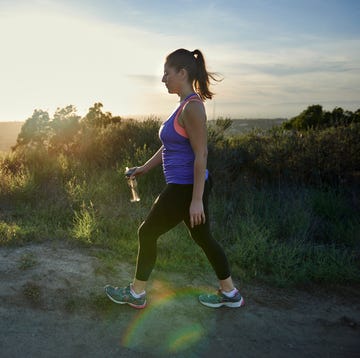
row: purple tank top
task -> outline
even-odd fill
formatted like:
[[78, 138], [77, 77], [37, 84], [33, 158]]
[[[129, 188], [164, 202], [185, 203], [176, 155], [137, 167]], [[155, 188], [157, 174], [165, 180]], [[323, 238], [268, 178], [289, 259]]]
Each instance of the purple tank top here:
[[[160, 139], [164, 147], [162, 152], [163, 170], [166, 183], [181, 184], [193, 184], [194, 178], [194, 162], [195, 156], [186, 132], [184, 128], [179, 125], [178, 118], [186, 104], [191, 101], [198, 101], [202, 102], [200, 98], [195, 94], [191, 94], [182, 101], [179, 106], [168, 119], [160, 126], [159, 135]], [[206, 180], [208, 176], [208, 171], [206, 170]]]

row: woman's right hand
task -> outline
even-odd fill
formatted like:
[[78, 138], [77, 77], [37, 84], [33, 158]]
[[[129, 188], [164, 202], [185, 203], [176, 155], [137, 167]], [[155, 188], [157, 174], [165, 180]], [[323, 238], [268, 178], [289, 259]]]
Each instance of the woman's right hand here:
[[130, 170], [127, 170], [131, 173], [129, 177], [131, 179], [133, 179], [135, 177], [141, 176], [142, 175], [146, 173], [145, 168], [144, 170], [144, 166], [139, 166], [141, 167], [132, 167], [128, 169]]

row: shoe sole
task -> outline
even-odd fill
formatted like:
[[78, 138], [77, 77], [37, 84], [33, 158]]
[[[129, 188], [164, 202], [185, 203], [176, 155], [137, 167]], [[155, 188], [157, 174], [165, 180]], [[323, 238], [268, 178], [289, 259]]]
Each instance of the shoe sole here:
[[113, 298], [107, 291], [107, 285], [105, 288], [105, 292], [109, 299], [115, 303], [118, 304], [126, 304], [132, 307], [137, 309], [141, 309], [146, 307], [146, 299], [143, 305], [137, 305], [129, 302], [119, 301]]
[[199, 300], [201, 304], [202, 304], [208, 307], [214, 308], [218, 308], [223, 306], [231, 308], [237, 308], [241, 307], [245, 305], [245, 302], [243, 298], [240, 299], [242, 300], [235, 302], [231, 302], [213, 303], [204, 302], [200, 300]]

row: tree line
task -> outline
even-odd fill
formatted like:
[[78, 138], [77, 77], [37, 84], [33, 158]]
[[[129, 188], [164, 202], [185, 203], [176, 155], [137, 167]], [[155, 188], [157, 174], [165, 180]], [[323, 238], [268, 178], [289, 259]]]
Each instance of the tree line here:
[[[324, 111], [321, 105], [312, 105], [298, 115], [269, 130], [254, 129], [248, 133], [225, 137], [226, 130], [231, 127], [232, 120], [228, 118], [218, 118], [214, 126], [209, 127], [209, 167], [215, 176], [225, 184], [229, 193], [234, 186], [246, 183], [253, 185], [288, 183], [320, 185], [326, 184], [335, 185], [352, 183], [360, 170], [360, 109], [354, 112], [336, 108], [332, 111]], [[154, 116], [142, 121], [114, 116], [109, 112], [104, 112], [102, 103], [95, 103], [84, 117], [80, 117], [72, 105], [57, 110], [51, 119], [47, 111], [35, 110], [32, 116], [26, 120], [19, 134], [13, 150], [19, 164], [40, 168], [39, 158], [53, 158], [61, 155], [71, 161], [88, 168], [114, 168], [125, 163], [132, 165], [141, 164], [159, 148], [158, 131], [162, 121]]]

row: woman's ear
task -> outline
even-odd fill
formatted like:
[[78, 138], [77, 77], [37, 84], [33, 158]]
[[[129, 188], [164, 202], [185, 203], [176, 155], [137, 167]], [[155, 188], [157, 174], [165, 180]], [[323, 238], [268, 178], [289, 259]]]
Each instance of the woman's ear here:
[[188, 73], [186, 69], [185, 68], [181, 68], [183, 69], [180, 69], [179, 74], [181, 77], [181, 78], [186, 79], [188, 78]]

